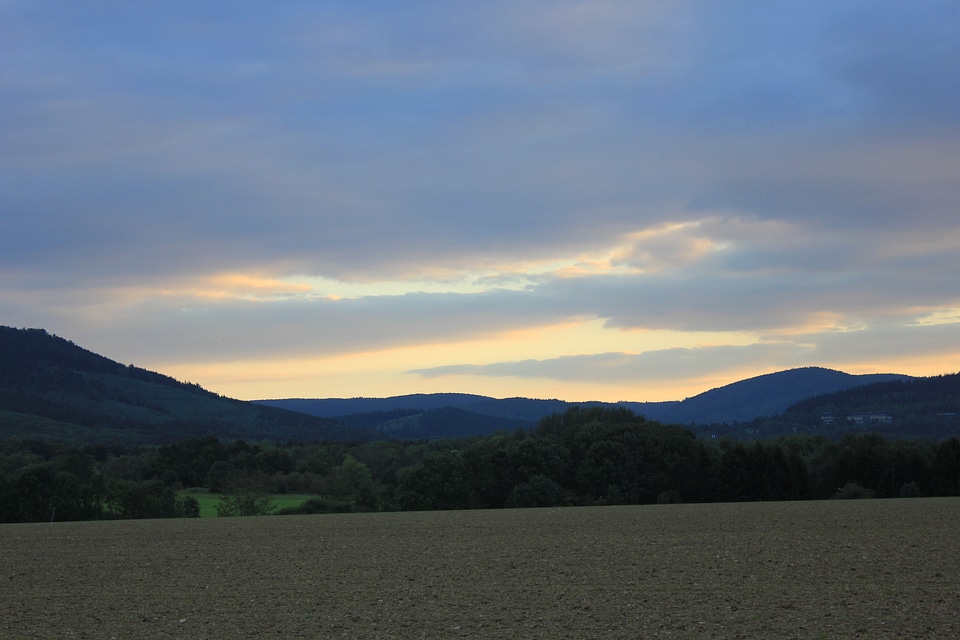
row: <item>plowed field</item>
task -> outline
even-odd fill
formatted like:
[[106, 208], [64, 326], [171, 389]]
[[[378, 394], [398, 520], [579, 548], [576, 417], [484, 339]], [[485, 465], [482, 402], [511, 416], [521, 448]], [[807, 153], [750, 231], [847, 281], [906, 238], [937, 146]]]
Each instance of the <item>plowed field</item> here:
[[889, 500], [613, 507], [459, 512], [360, 514], [216, 519], [0, 525], [0, 637], [5, 638], [508, 638], [960, 638], [960, 499]]

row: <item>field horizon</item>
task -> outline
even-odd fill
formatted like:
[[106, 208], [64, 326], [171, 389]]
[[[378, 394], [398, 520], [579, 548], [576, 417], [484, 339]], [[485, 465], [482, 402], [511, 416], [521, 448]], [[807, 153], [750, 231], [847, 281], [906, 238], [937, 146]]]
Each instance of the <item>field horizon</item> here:
[[960, 498], [920, 498], [844, 501], [659, 505], [478, 511], [365, 513], [304, 516], [119, 521], [0, 525], [0, 580], [6, 592], [0, 603], [0, 638], [90, 637], [234, 638], [239, 637], [491, 638], [725, 638], [748, 637], [809, 638], [959, 638], [960, 554], [955, 535], [960, 525]]

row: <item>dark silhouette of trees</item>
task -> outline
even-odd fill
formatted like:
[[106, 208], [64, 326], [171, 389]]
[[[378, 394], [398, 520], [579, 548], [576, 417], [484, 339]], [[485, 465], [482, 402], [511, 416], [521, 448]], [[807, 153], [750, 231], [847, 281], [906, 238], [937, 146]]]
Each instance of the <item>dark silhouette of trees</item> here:
[[491, 436], [408, 442], [329, 442], [272, 444], [239, 440], [224, 442], [212, 436], [189, 438], [160, 447], [129, 448], [16, 439], [0, 440], [0, 516], [3, 522], [193, 516], [199, 511], [195, 500], [181, 496], [181, 488], [204, 487], [222, 496], [220, 512], [239, 515], [270, 512], [272, 494], [297, 493], [316, 496], [302, 507], [285, 512], [324, 513], [344, 511], [476, 509], [691, 502], [826, 499], [841, 496], [911, 497], [960, 495], [960, 441], [955, 437], [940, 441], [890, 439], [877, 433], [849, 433], [834, 441], [823, 436], [793, 435], [759, 441], [697, 438], [689, 429], [652, 422], [625, 409], [593, 406], [547, 416], [532, 430], [500, 431]]
[[199, 517], [200, 511], [198, 501], [190, 496], [179, 497], [177, 492], [158, 479], [144, 482], [115, 481], [111, 484], [107, 501], [110, 514], [115, 517], [125, 519]]
[[937, 447], [932, 461], [930, 485], [935, 495], [950, 496], [960, 496], [960, 440], [955, 437], [940, 443]]

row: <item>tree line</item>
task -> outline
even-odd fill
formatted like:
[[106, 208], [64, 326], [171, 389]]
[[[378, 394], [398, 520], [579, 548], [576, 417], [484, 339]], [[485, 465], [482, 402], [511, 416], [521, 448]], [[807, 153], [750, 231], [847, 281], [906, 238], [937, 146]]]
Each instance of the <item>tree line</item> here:
[[225, 442], [211, 436], [191, 438], [160, 447], [81, 445], [11, 438], [0, 443], [0, 522], [199, 516], [197, 500], [180, 493], [183, 488], [202, 487], [222, 496], [223, 515], [266, 512], [270, 495], [292, 493], [316, 496], [288, 513], [462, 509], [489, 509], [560, 506], [815, 499], [874, 496], [879, 498], [960, 495], [960, 440], [897, 440], [873, 433], [847, 434], [835, 441], [822, 436], [794, 435], [750, 442], [699, 438], [687, 429], [650, 421], [623, 408], [576, 408], [546, 417], [531, 431], [499, 432], [493, 436], [408, 442], [386, 441], [362, 442], [275, 443]]

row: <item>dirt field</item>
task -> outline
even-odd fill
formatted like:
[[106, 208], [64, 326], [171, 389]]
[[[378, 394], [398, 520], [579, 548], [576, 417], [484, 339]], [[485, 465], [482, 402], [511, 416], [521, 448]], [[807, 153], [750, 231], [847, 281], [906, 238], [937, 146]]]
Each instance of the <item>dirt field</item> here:
[[367, 514], [0, 526], [0, 637], [5, 638], [561, 638], [960, 638], [960, 500], [954, 499], [891, 500], [660, 506], [501, 511]]

